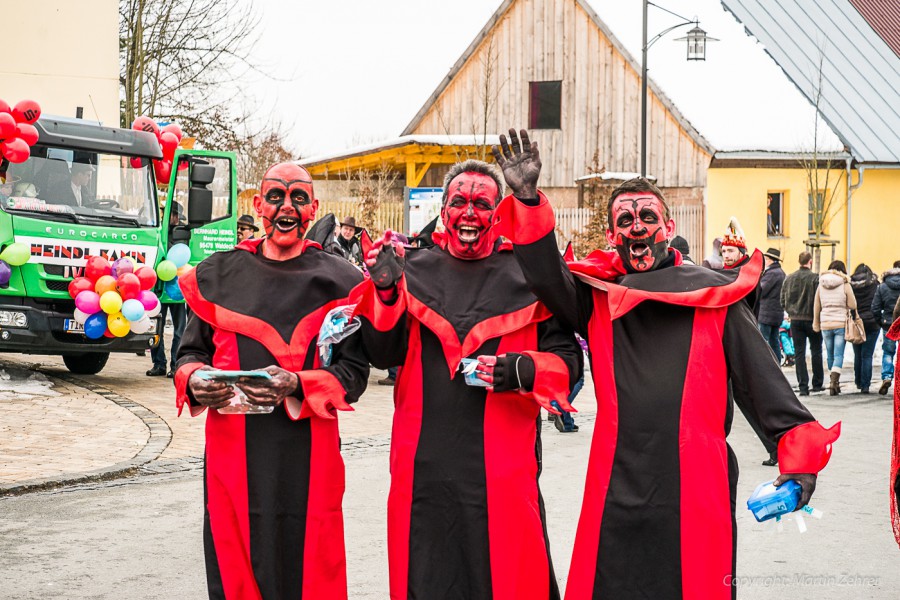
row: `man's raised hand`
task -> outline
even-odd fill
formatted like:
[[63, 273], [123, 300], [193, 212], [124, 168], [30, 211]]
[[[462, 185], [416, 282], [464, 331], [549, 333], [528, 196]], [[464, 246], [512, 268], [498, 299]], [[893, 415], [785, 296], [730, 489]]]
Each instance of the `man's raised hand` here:
[[500, 147], [492, 146], [492, 153], [496, 162], [501, 167], [507, 185], [515, 196], [522, 199], [537, 199], [537, 184], [541, 169], [541, 162], [537, 142], [531, 142], [526, 130], [520, 130], [521, 142], [514, 129], [509, 129], [509, 142], [504, 134], [500, 134]]
[[393, 243], [393, 235], [390, 230], [386, 230], [384, 236], [375, 242], [370, 250], [366, 253], [365, 261], [369, 274], [376, 288], [384, 290], [393, 288], [401, 278], [405, 262], [405, 249], [400, 243]]

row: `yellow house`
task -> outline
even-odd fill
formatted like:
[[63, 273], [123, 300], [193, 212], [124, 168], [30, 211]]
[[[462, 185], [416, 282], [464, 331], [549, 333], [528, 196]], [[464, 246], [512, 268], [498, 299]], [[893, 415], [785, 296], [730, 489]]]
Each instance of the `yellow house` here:
[[[714, 238], [722, 235], [732, 215], [739, 219], [749, 247], [778, 248], [784, 257], [787, 272], [795, 270], [799, 253], [821, 243], [821, 270], [834, 258], [845, 262], [850, 272], [861, 262], [880, 274], [900, 258], [900, 110], [900, 32], [887, 28], [887, 4], [868, 0], [822, 0], [817, 3], [789, 0], [767, 4], [764, 11], [756, 0], [722, 0], [724, 4], [765, 47], [769, 54], [811, 103], [845, 148], [839, 152], [818, 152], [818, 169], [813, 168], [812, 153], [764, 150], [716, 151], [710, 165], [707, 181], [705, 254], [709, 252]], [[827, 39], [829, 44], [815, 45], [808, 40]]]
[[5, 25], [3, 35], [4, 59], [0, 65], [0, 97], [12, 105], [23, 99], [32, 99], [40, 104], [43, 114], [76, 117], [79, 106], [84, 119], [99, 121], [108, 126], [119, 127], [119, 95], [118, 2], [114, 0], [92, 0], [88, 3], [68, 0], [35, 0], [31, 2], [4, 2], [2, 14]]

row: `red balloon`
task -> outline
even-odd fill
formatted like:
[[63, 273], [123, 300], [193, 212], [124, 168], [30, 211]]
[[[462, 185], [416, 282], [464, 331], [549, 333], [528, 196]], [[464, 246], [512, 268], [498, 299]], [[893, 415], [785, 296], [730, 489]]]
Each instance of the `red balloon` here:
[[5, 100], [0, 99], [0, 113], [8, 113], [12, 110], [11, 109], [10, 105], [4, 101]]
[[117, 290], [119, 293], [123, 300], [136, 299], [141, 291], [141, 280], [133, 273], [126, 273], [121, 275], [117, 279]]
[[12, 110], [11, 113], [17, 123], [22, 123], [33, 124], [41, 117], [41, 109], [38, 103], [32, 100], [22, 100], [15, 105]]
[[154, 161], [154, 165], [157, 182], [161, 184], [168, 184], [170, 180], [172, 168], [172, 162], [164, 160], [162, 161]]
[[111, 266], [107, 259], [97, 256], [91, 256], [86, 259], [85, 274], [86, 278], [95, 283], [100, 277], [111, 274]]
[[75, 277], [70, 283], [68, 287], [68, 294], [74, 299], [82, 291], [93, 291], [95, 285], [86, 277]]
[[159, 128], [155, 121], [149, 117], [145, 116], [139, 116], [134, 121], [131, 129], [143, 131], [159, 136]]
[[181, 129], [178, 125], [174, 123], [170, 123], [161, 129], [162, 132], [168, 132], [174, 134], [179, 142], [180, 142], [183, 136], [183, 133]]
[[175, 151], [178, 145], [179, 141], [175, 134], [168, 132], [164, 132], [160, 134], [159, 140], [162, 150], [164, 160], [171, 162], [173, 159]]
[[104, 332], [103, 336], [109, 338], [113, 338], [117, 337], [107, 328], [105, 332]]
[[33, 125], [26, 123], [20, 123], [16, 125], [17, 132], [17, 136], [28, 144], [29, 146], [33, 146], [38, 141], [39, 135], [38, 131]]
[[19, 138], [10, 138], [0, 143], [0, 153], [12, 163], [24, 163], [30, 156], [30, 147], [25, 141]]
[[0, 111], [0, 139], [5, 139], [15, 137], [17, 133], [16, 122], [12, 115], [5, 112]]
[[139, 169], [142, 168], [143, 164], [143, 159], [140, 157], [131, 157], [130, 160], [131, 167], [135, 169]]
[[140, 280], [140, 286], [142, 290], [149, 290], [153, 288], [157, 281], [157, 276], [154, 269], [148, 266], [143, 266], [136, 270], [134, 274]]

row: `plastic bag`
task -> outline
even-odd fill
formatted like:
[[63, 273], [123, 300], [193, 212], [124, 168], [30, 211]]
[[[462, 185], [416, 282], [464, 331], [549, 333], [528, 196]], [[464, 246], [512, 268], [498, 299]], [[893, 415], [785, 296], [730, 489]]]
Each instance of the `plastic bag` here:
[[356, 304], [334, 308], [327, 313], [319, 332], [317, 344], [320, 359], [323, 366], [329, 366], [332, 358], [332, 346], [355, 332], [361, 325], [359, 317], [352, 317]]

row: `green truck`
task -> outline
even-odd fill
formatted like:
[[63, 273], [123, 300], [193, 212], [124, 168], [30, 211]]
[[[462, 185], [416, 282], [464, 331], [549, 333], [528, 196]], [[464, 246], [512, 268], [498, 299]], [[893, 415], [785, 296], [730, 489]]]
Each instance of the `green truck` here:
[[[0, 163], [0, 250], [17, 241], [31, 248], [28, 263], [14, 268], [8, 285], [0, 290], [0, 352], [61, 355], [70, 372], [95, 375], [105, 366], [111, 352], [142, 352], [158, 343], [164, 325], [158, 317], [153, 329], [145, 334], [130, 333], [120, 338], [88, 339], [73, 317], [75, 305], [67, 290], [71, 279], [82, 275], [86, 256], [102, 256], [111, 261], [128, 256], [138, 265], [157, 266], [173, 243], [185, 243], [191, 247], [191, 264], [196, 264], [215, 251], [231, 249], [236, 243], [237, 194], [235, 154], [228, 152], [177, 149], [162, 211], [151, 161], [163, 158], [157, 137], [147, 132], [107, 127], [79, 119], [44, 117], [35, 123], [40, 136], [27, 161], [18, 164]], [[154, 290], [164, 303], [172, 303], [160, 282]]]

